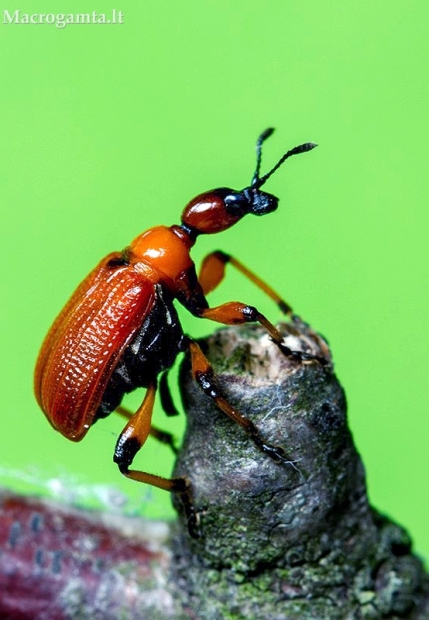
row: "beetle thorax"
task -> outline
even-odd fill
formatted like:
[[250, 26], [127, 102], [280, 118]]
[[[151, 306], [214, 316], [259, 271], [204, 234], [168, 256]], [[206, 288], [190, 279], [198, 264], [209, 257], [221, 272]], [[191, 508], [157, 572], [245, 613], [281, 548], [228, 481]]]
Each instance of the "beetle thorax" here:
[[138, 236], [131, 244], [130, 248], [136, 260], [147, 264], [160, 275], [174, 281], [185, 271], [191, 267], [193, 263], [189, 253], [190, 248], [193, 243], [178, 227], [157, 226]]

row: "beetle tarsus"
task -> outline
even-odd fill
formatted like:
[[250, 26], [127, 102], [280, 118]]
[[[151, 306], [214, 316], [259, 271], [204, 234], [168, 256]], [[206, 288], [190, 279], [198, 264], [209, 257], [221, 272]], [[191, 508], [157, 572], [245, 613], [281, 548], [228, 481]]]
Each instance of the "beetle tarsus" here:
[[279, 463], [288, 463], [290, 459], [287, 458], [286, 454], [282, 448], [269, 445], [270, 444], [263, 444], [263, 449], [262, 447], [263, 452], [269, 456], [274, 462]]
[[281, 312], [287, 316], [289, 316], [293, 321], [295, 316], [293, 313], [293, 311], [290, 305], [282, 299], [280, 299], [277, 303], [278, 306]]
[[287, 455], [285, 451], [281, 447], [277, 446], [273, 446], [264, 442], [256, 428], [252, 423], [254, 431], [251, 433], [251, 437], [256, 447], [262, 452], [266, 455], [271, 458], [272, 461], [278, 464], [290, 464], [293, 462]]
[[192, 538], [199, 538], [201, 534], [200, 527], [200, 514], [195, 509], [193, 501], [191, 483], [186, 477], [175, 478], [175, 486], [174, 491], [178, 493], [183, 507], [187, 523], [189, 533]]
[[323, 366], [327, 366], [328, 361], [323, 357], [291, 349], [282, 343], [276, 343], [280, 350], [285, 356], [293, 359], [300, 362], [305, 363], [310, 363], [314, 362], [318, 363]]

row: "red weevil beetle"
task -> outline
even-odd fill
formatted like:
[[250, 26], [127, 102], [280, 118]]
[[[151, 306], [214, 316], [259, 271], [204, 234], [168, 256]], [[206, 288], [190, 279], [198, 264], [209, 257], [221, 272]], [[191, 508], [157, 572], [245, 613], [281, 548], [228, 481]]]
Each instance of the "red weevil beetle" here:
[[[191, 535], [196, 536], [198, 518], [193, 506], [189, 480], [181, 477], [170, 479], [128, 468], [150, 433], [173, 447], [172, 437], [150, 425], [159, 375], [163, 373], [160, 383], [161, 401], [168, 415], [176, 412], [166, 387], [165, 373], [172, 365], [179, 353], [190, 349], [193, 376], [204, 392], [235, 422], [241, 425], [259, 450], [278, 463], [289, 463], [283, 449], [266, 443], [254, 424], [233, 408], [221, 394], [213, 370], [197, 343], [184, 334], [172, 300], [176, 299], [193, 315], [228, 325], [258, 322], [266, 329], [274, 342], [284, 353], [302, 360], [317, 359], [300, 352], [293, 352], [283, 344], [283, 337], [276, 327], [254, 307], [240, 302], [230, 302], [211, 308], [205, 296], [223, 280], [226, 264], [230, 263], [258, 286], [277, 303], [282, 312], [293, 318], [291, 307], [273, 290], [235, 258], [219, 251], [209, 254], [204, 261], [198, 277], [189, 252], [199, 235], [217, 233], [235, 225], [245, 214], [264, 215], [277, 209], [278, 198], [260, 189], [268, 179], [290, 156], [312, 150], [316, 144], [306, 143], [287, 151], [268, 173], [260, 177], [262, 144], [273, 132], [272, 127], [261, 134], [256, 144], [257, 156], [256, 170], [250, 185], [241, 191], [220, 188], [198, 195], [184, 208], [180, 225], [155, 227], [141, 234], [121, 252], [114, 252], [105, 257], [80, 285], [53, 324], [43, 343], [35, 368], [35, 396], [52, 426], [70, 440], [80, 441], [96, 421], [116, 410], [129, 419], [116, 444], [114, 458], [122, 474], [131, 479], [178, 493], [183, 503]], [[147, 388], [143, 402], [133, 415], [120, 406], [123, 396], [139, 387]]]

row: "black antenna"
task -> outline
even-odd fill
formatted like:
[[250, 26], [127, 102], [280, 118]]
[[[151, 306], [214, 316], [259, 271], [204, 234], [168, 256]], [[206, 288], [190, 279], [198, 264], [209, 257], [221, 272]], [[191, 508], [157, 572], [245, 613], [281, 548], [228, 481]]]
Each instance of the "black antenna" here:
[[314, 148], [318, 145], [314, 143], [305, 143], [295, 147], [284, 154], [273, 168], [267, 173], [263, 177], [259, 177], [262, 153], [262, 145], [265, 140], [273, 134], [274, 130], [273, 128], [267, 128], [259, 137], [256, 144], [257, 158], [256, 168], [251, 185], [252, 188], [259, 189], [278, 168], [290, 157], [294, 155], [306, 152]]
[[260, 169], [261, 165], [262, 151], [262, 145], [265, 140], [272, 135], [275, 130], [274, 128], [267, 128], [259, 137], [256, 144], [256, 150], [257, 156], [255, 173], [254, 173], [251, 186], [254, 186], [259, 180]]

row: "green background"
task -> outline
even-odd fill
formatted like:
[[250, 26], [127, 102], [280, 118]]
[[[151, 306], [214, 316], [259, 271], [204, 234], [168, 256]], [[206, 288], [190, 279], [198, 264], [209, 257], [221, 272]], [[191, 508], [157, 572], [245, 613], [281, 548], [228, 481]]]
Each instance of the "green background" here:
[[[269, 125], [278, 128], [264, 151], [264, 171], [289, 148], [310, 139], [320, 145], [314, 152], [291, 159], [267, 184], [267, 190], [281, 197], [279, 210], [265, 219], [249, 218], [218, 237], [202, 238], [193, 253], [197, 262], [212, 248], [232, 252], [279, 290], [301, 315], [330, 339], [338, 374], [348, 394], [350, 425], [367, 470], [371, 502], [411, 530], [418, 552], [429, 559], [428, 344], [428, 36], [429, 4], [425, 1], [363, 3], [334, 0], [325, 3], [239, 0], [110, 3], [95, 2], [26, 2], [2, 7], [29, 13], [108, 12], [113, 8], [124, 12], [124, 25], [73, 25], [60, 30], [53, 25], [0, 25], [1, 98], [0, 174], [2, 214], [2, 348], [1, 483], [25, 490], [49, 492], [67, 499], [160, 517], [173, 515], [167, 495], [122, 479], [112, 461], [113, 447], [122, 422], [113, 416], [93, 428], [81, 444], [73, 444], [52, 430], [38, 409], [32, 393], [32, 371], [38, 348], [54, 317], [83, 276], [109, 251], [122, 248], [150, 225], [177, 223], [184, 204], [198, 193], [223, 184], [240, 189], [250, 181], [254, 165], [254, 142], [259, 132]], [[275, 306], [233, 272], [212, 298], [213, 303], [238, 298], [256, 305], [275, 321], [281, 318]], [[135, 461], [141, 468], [168, 476], [173, 462], [167, 449], [150, 440]], [[214, 326], [182, 313], [184, 328], [195, 337], [209, 333]], [[165, 420], [157, 410], [156, 422], [180, 435], [184, 422]], [[142, 394], [136, 394], [127, 403], [136, 407]]]

